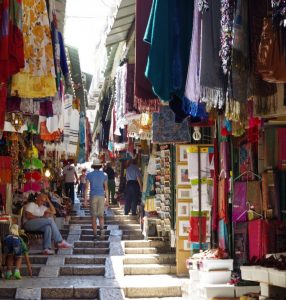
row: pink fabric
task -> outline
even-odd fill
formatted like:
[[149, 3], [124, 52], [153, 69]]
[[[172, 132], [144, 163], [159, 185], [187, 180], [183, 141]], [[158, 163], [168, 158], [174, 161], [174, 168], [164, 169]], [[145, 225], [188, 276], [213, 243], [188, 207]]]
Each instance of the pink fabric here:
[[23, 191], [26, 192], [40, 192], [41, 190], [41, 185], [39, 183], [35, 182], [27, 182], [29, 183], [25, 183], [24, 186]]
[[247, 182], [235, 182], [234, 187], [234, 195], [232, 213], [232, 221], [235, 222], [243, 222], [247, 220], [246, 205], [247, 186]]

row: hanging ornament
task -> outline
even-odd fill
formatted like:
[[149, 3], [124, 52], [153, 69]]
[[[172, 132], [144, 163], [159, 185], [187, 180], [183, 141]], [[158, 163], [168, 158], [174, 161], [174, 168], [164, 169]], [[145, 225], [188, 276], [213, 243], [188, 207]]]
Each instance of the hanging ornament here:
[[200, 141], [202, 137], [201, 135], [200, 128], [201, 127], [194, 127], [194, 132], [192, 136], [195, 141]]

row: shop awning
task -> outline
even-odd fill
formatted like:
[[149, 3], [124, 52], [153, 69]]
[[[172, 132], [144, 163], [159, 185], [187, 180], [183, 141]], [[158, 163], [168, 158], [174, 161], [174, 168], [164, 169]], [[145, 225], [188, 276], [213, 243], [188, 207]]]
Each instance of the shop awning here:
[[129, 31], [135, 19], [135, 6], [136, 0], [122, 0], [118, 8], [117, 14], [114, 20], [114, 22], [107, 36], [106, 43], [106, 47], [109, 47], [113, 45], [123, 41], [126, 40]]

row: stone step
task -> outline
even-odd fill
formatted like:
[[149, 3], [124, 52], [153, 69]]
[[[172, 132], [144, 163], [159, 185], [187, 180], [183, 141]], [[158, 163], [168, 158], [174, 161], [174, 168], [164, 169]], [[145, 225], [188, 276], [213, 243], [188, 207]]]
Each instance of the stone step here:
[[[88, 229], [88, 230], [92, 230], [92, 225], [91, 224], [89, 225], [81, 225], [81, 229], [83, 230]], [[104, 229], [107, 229], [107, 225], [104, 225]]]
[[[139, 218], [136, 216], [131, 216], [119, 215], [115, 215], [113, 216], [107, 216], [105, 217], [105, 221], [112, 220], [127, 220], [125, 221], [132, 220], [136, 220]], [[91, 216], [73, 216], [72, 215], [71, 220], [76, 221], [87, 221], [91, 222], [92, 219]]]
[[127, 264], [125, 265], [124, 266], [124, 274], [127, 275], [150, 275], [169, 274], [175, 274], [176, 272], [176, 265], [162, 264], [142, 264], [144, 265], [138, 264]]
[[[90, 229], [82, 229], [81, 234], [84, 235], [93, 235], [93, 231], [91, 227]], [[109, 235], [110, 234], [110, 230], [106, 230], [106, 228], [104, 231], [105, 235]], [[98, 228], [97, 233], [100, 234], [100, 229], [99, 230]]]
[[84, 254], [88, 255], [97, 254], [109, 254], [109, 248], [74, 248], [73, 250], [73, 254]]
[[92, 264], [88, 265], [72, 265], [64, 266], [60, 267], [60, 276], [77, 276], [81, 275], [83, 276], [90, 275], [94, 275], [103, 276], [105, 273], [105, 265], [99, 265]]
[[124, 264], [175, 264], [176, 262], [176, 255], [174, 254], [145, 254], [147, 255], [139, 254], [140, 255], [133, 254], [135, 255], [128, 254], [130, 255], [125, 255], [124, 260]]
[[140, 240], [144, 239], [144, 235], [141, 233], [136, 235], [123, 234], [122, 239], [123, 240]]
[[142, 240], [138, 241], [138, 240], [136, 241], [127, 241], [123, 244], [125, 244], [125, 248], [142, 248], [155, 247], [160, 248], [165, 247], [167, 246], [165, 242], [164, 241], [154, 240], [153, 241], [147, 240]]
[[78, 241], [74, 243], [74, 247], [77, 248], [109, 248], [109, 242], [105, 241]]
[[1, 286], [0, 291], [0, 299], [10, 300], [11, 299], [15, 299], [16, 291], [18, 289], [14, 288], [8, 288], [4, 287], [2, 288]]
[[167, 287], [151, 287], [145, 286], [147, 287], [134, 287], [124, 288], [124, 290], [125, 296], [132, 299], [137, 298], [147, 299], [152, 298], [159, 297], [160, 299], [163, 298], [168, 298], [172, 297], [171, 300], [174, 297], [182, 297], [182, 291], [180, 286], [175, 286], [171, 287], [165, 286]]
[[104, 265], [106, 260], [106, 257], [94, 257], [93, 255], [91, 256], [76, 256], [66, 257], [65, 260], [65, 265], [74, 265], [78, 264], [83, 265], [87, 264], [90, 265], [95, 265], [99, 264]]
[[125, 248], [125, 254], [156, 254], [158, 253], [157, 248], [150, 248], [152, 247], [147, 248], [143, 247], [145, 248], [133, 248], [129, 247], [131, 248]]
[[[93, 234], [91, 235], [81, 235], [80, 237], [80, 241], [92, 241], [94, 240], [94, 236]], [[98, 239], [103, 240], [107, 240], [109, 239], [109, 235], [105, 235], [103, 236], [99, 236]]]
[[141, 230], [141, 228], [140, 224], [128, 224], [124, 225], [119, 225], [119, 229], [123, 231], [139, 230]]
[[[40, 271], [40, 270], [43, 265], [33, 265], [31, 266], [32, 270], [32, 275], [36, 277], [39, 275]], [[29, 274], [28, 267], [24, 264], [22, 264], [20, 272], [22, 274], [20, 275], [26, 277], [30, 276]]]
[[[43, 264], [45, 265], [48, 259], [48, 257], [47, 256], [37, 255], [31, 255], [29, 256], [30, 260], [30, 263], [33, 264]], [[25, 266], [25, 259], [23, 259], [23, 263]]]
[[52, 300], [59, 299], [98, 299], [99, 295], [99, 290], [98, 288], [86, 287], [88, 288], [82, 287], [76, 287], [70, 286], [72, 287], [54, 288], [42, 288], [41, 291], [41, 299], [48, 299]]

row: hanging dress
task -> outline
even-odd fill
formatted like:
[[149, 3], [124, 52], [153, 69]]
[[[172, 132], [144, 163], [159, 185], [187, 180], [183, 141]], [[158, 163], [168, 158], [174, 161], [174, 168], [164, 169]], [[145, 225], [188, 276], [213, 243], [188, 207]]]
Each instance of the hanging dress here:
[[51, 32], [47, 9], [45, 0], [23, 0], [23, 27], [24, 45], [25, 67], [18, 73], [12, 77], [12, 94], [16, 94], [18, 91], [18, 95], [23, 98], [41, 98], [56, 95], [55, 69], [54, 64], [53, 49], [51, 37]]

